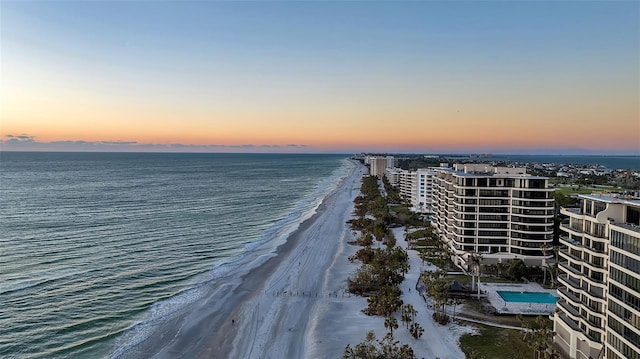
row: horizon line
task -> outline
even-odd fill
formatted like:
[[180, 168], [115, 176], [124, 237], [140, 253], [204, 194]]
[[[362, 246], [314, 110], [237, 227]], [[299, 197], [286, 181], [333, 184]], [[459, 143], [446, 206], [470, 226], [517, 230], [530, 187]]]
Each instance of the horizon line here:
[[[17, 153], [21, 152], [38, 153], [107, 153], [150, 154], [296, 154], [305, 155], [324, 154], [347, 155], [421, 155], [428, 155], [444, 157], [453, 156], [475, 156], [480, 155], [484, 157], [474, 157], [477, 159], [485, 159], [489, 160], [494, 156], [562, 156], [599, 157], [606, 156], [629, 157], [640, 157], [640, 153], [604, 152], [591, 152], [557, 153], [513, 152], [457, 152], [393, 152], [371, 151], [353, 151], [349, 152], [337, 151], [321, 151], [313, 152], [261, 151], [232, 152], [230, 151], [181, 151], [161, 150], [157, 151], [124, 149], [120, 150], [102, 150], [104, 149], [92, 150], [62, 149], [4, 149], [0, 147], [0, 152], [13, 152]], [[261, 148], [257, 146], [254, 148]]]

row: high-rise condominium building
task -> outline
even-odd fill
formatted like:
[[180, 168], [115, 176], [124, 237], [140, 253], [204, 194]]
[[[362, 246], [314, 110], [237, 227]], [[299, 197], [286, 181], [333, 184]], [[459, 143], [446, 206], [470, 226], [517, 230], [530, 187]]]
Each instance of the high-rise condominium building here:
[[412, 201], [412, 205], [416, 212], [423, 213], [432, 213], [433, 179], [436, 173], [433, 168], [424, 168], [416, 170], [416, 186], [417, 187], [415, 199]]
[[448, 243], [455, 255], [455, 263], [464, 268], [468, 267], [471, 254], [479, 253], [483, 264], [492, 264], [517, 258], [521, 259], [528, 265], [544, 265], [548, 259], [552, 258], [553, 224], [554, 201], [546, 178], [527, 174], [524, 168], [493, 167], [485, 164], [456, 164], [451, 168], [435, 168], [432, 202], [433, 211], [432, 220], [435, 227]]
[[559, 292], [560, 298], [554, 318], [555, 341], [560, 350], [570, 358], [640, 359], [640, 292], [640, 200], [603, 194], [597, 195], [581, 195], [581, 208], [562, 208], [561, 213], [569, 217], [569, 223], [561, 225], [561, 229], [565, 234], [560, 237]]
[[398, 187], [400, 196], [409, 201], [413, 207], [413, 203], [417, 197], [417, 176], [416, 171], [402, 170], [399, 175], [399, 183]]
[[384, 177], [385, 170], [387, 167], [387, 159], [386, 157], [378, 156], [371, 156], [370, 158], [369, 156], [370, 171], [370, 175], [379, 177], [380, 178]]
[[418, 213], [430, 213], [431, 209], [432, 197], [433, 179], [435, 172], [433, 168], [423, 168], [415, 170], [407, 170], [396, 168], [386, 168], [385, 175], [391, 185], [397, 187], [399, 195], [411, 203], [411, 210]]

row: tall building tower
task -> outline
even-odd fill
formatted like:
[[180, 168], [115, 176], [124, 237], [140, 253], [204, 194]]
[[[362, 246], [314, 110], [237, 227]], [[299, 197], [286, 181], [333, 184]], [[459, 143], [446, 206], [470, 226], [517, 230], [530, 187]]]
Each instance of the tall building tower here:
[[395, 160], [394, 156], [386, 156], [386, 168], [394, 168], [395, 166]]
[[564, 234], [560, 238], [559, 282], [562, 286], [558, 290], [560, 297], [554, 319], [555, 341], [560, 350], [570, 358], [640, 359], [640, 292], [640, 200], [608, 195], [581, 195], [581, 208], [562, 208], [561, 213], [569, 217], [569, 224], [560, 226]]
[[430, 168], [423, 168], [421, 169], [417, 169], [416, 184], [417, 185], [416, 198], [412, 203], [413, 206], [417, 212], [424, 213], [432, 213], [432, 203], [433, 185], [434, 177], [436, 173], [434, 169]]
[[400, 196], [410, 201], [413, 207], [414, 203], [417, 198], [417, 174], [415, 171], [401, 170], [399, 177], [399, 192]]
[[432, 205], [433, 209], [432, 222], [454, 253], [454, 261], [459, 267], [468, 268], [471, 255], [477, 253], [481, 255], [483, 264], [492, 264], [517, 258], [522, 259], [526, 265], [544, 265], [548, 259], [552, 259], [553, 222], [554, 201], [546, 177], [531, 176], [522, 168], [493, 167], [485, 164], [455, 164], [453, 168], [434, 168]]
[[387, 158], [385, 157], [377, 156], [373, 156], [369, 158], [370, 170], [370, 175], [375, 176], [381, 178], [384, 176], [385, 170], [387, 167]]

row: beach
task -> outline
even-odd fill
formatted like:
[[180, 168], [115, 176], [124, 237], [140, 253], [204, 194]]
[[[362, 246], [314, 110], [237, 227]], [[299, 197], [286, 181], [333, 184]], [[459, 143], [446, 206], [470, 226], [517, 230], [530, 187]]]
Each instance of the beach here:
[[[214, 286], [202, 300], [155, 328], [153, 334], [137, 345], [122, 353], [117, 357], [148, 358], [315, 358], [340, 357], [347, 344], [355, 345], [363, 340], [368, 330], [373, 330], [380, 339], [386, 332], [383, 318], [367, 316], [360, 311], [366, 306], [366, 298], [350, 295], [346, 290], [346, 278], [357, 269], [358, 264], [349, 262], [347, 258], [359, 248], [346, 242], [353, 240], [354, 234], [346, 222], [352, 218], [353, 200], [359, 193], [364, 167], [354, 164], [336, 189], [326, 197], [313, 216], [302, 223], [275, 252], [258, 249], [255, 254], [237, 262], [227, 276], [217, 279]], [[412, 346], [418, 357], [463, 358], [463, 354], [458, 347], [457, 338], [466, 329], [453, 325], [444, 327], [434, 324], [423, 300], [413, 288], [422, 267], [416, 253], [410, 254], [412, 267], [401, 287], [404, 301], [413, 304], [419, 312], [417, 320], [426, 330], [422, 339], [413, 339], [404, 328], [397, 330], [396, 338]], [[395, 229], [397, 239], [404, 245], [402, 229]]]

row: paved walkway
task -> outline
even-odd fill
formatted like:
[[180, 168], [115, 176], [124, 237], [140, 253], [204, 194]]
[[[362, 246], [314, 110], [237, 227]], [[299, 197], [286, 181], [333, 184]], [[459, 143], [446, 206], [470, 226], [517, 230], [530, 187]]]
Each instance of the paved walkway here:
[[497, 323], [488, 321], [475, 319], [461, 315], [456, 315], [455, 320], [460, 320], [475, 323], [494, 327], [524, 331], [528, 331], [529, 330], [518, 326], [514, 326], [502, 324]]

